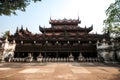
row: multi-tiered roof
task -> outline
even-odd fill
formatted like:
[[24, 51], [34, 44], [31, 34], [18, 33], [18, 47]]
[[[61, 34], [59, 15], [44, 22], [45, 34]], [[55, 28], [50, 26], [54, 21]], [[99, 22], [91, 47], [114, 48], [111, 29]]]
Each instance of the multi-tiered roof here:
[[16, 33], [14, 35], [10, 35], [9, 38], [10, 41], [15, 40], [17, 44], [16, 46], [16, 50], [15, 52], [47, 52], [53, 52], [58, 51], [56, 52], [67, 51], [65, 52], [70, 51], [77, 52], [75, 51], [90, 52], [96, 52], [96, 45], [97, 41], [102, 41], [102, 39], [109, 39], [109, 35], [107, 34], [93, 34], [89, 32], [93, 30], [93, 25], [90, 27], [85, 27], [83, 28], [78, 25], [82, 22], [78, 19], [74, 20], [75, 19], [68, 19], [56, 20], [50, 19], [49, 24], [50, 22], [51, 26], [50, 28], [47, 28], [39, 26], [39, 29], [41, 33], [37, 34], [34, 34], [27, 29], [28, 28], [24, 29], [23, 28], [22, 26], [21, 29], [18, 29], [17, 27]]
[[65, 19], [59, 20], [61, 19], [56, 20], [50, 19], [49, 24], [50, 22], [51, 26], [50, 28], [44, 28], [40, 26], [39, 27], [40, 32], [43, 32], [39, 34], [34, 34], [31, 32], [26, 28], [26, 30], [21, 27], [21, 29], [18, 29], [18, 27], [15, 34], [10, 36], [9, 38], [11, 39], [15, 39], [16, 41], [20, 40], [24, 41], [25, 40], [31, 41], [35, 40], [36, 41], [41, 41], [39, 40], [43, 41], [46, 40], [44, 41], [48, 40], [46, 41], [53, 40], [69, 40], [69, 41], [73, 40], [71, 41], [76, 40], [82, 41], [84, 40], [89, 41], [100, 40], [104, 38], [108, 38], [109, 37], [108, 34], [94, 34], [88, 33], [93, 30], [93, 24], [92, 26], [87, 28], [88, 27], [81, 28], [83, 27], [78, 26], [80, 25], [78, 24], [82, 22], [78, 19]]

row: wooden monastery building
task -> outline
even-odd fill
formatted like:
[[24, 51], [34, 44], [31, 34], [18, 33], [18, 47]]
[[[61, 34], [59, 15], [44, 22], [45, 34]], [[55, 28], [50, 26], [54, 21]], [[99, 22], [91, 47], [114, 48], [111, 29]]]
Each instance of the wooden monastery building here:
[[15, 33], [13, 35], [9, 35], [5, 40], [0, 39], [0, 61], [5, 62], [3, 61], [7, 61], [12, 62], [10, 61], [17, 62], [54, 62], [75, 62], [73, 61], [82, 62], [91, 62], [111, 61], [120, 61], [120, 37], [114, 39], [110, 38], [109, 33], [109, 32], [103, 34], [91, 33], [91, 32], [93, 29], [93, 25], [89, 27], [80, 27], [79, 25], [81, 22], [78, 17], [78, 19], [65, 19], [59, 20], [61, 19], [56, 20], [54, 19], [50, 19], [49, 23], [51, 24], [51, 27], [47, 28], [39, 26], [39, 29], [40, 33], [34, 34], [27, 29], [28, 28], [24, 29], [23, 26], [19, 29], [17, 28]]
[[37, 34], [34, 34], [27, 29], [28, 28], [24, 29], [23, 28], [22, 26], [21, 29], [19, 29], [17, 28], [15, 33], [14, 35], [10, 35], [8, 38], [9, 41], [15, 40], [16, 44], [15, 50], [14, 53], [14, 58], [22, 58], [31, 57], [34, 59], [32, 60], [37, 60], [39, 56], [40, 57], [47, 59], [50, 58], [50, 59], [54, 58], [55, 59], [63, 59], [63, 60], [71, 57], [71, 60], [73, 57], [73, 61], [78, 61], [80, 57], [89, 58], [98, 58], [97, 47], [97, 42], [101, 42], [103, 39], [108, 40], [109, 40], [109, 35], [108, 33], [104, 34], [97, 34], [90, 33], [93, 29], [93, 25], [90, 27], [85, 27], [83, 28], [78, 25], [82, 22], [78, 19], [65, 19], [59, 20], [61, 19], [56, 20], [50, 19], [49, 24], [50, 22], [51, 26], [50, 28], [47, 28], [39, 26], [39, 29], [41, 33]]

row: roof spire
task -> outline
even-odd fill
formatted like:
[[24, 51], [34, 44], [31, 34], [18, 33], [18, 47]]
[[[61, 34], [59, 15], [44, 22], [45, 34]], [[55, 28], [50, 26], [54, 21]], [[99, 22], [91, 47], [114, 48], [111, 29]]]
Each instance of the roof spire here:
[[21, 25], [21, 30], [23, 30], [23, 25]]
[[17, 34], [19, 30], [17, 26], [16, 31]]
[[91, 26], [91, 29], [93, 29], [93, 23]]
[[79, 19], [79, 11], [78, 13], [78, 21]]
[[93, 27], [93, 24], [90, 26]]
[[78, 22], [79, 20], [79, 14], [78, 16]]
[[52, 20], [51, 16], [50, 15], [50, 20]]
[[26, 26], [26, 31], [29, 32], [28, 28]]
[[41, 31], [41, 26], [39, 24], [39, 31]]

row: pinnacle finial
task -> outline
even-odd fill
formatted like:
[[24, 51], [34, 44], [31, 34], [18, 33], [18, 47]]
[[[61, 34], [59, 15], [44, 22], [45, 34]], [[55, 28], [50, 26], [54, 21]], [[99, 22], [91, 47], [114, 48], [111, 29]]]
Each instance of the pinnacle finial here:
[[90, 26], [93, 27], [93, 24]]
[[23, 25], [21, 25], [21, 30], [23, 30]]
[[52, 20], [51, 17], [50, 15], [50, 20]]
[[28, 31], [29, 32], [28, 28], [26, 26], [26, 31]]
[[78, 22], [79, 20], [79, 15], [78, 17]]
[[16, 29], [16, 33], [19, 31], [18, 26]]

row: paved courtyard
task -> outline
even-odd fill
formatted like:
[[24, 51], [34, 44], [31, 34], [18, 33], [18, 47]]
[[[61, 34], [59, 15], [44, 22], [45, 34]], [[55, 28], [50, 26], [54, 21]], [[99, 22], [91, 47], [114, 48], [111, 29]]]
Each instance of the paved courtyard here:
[[120, 66], [118, 65], [109, 65], [98, 63], [0, 63], [0, 80], [120, 80]]

